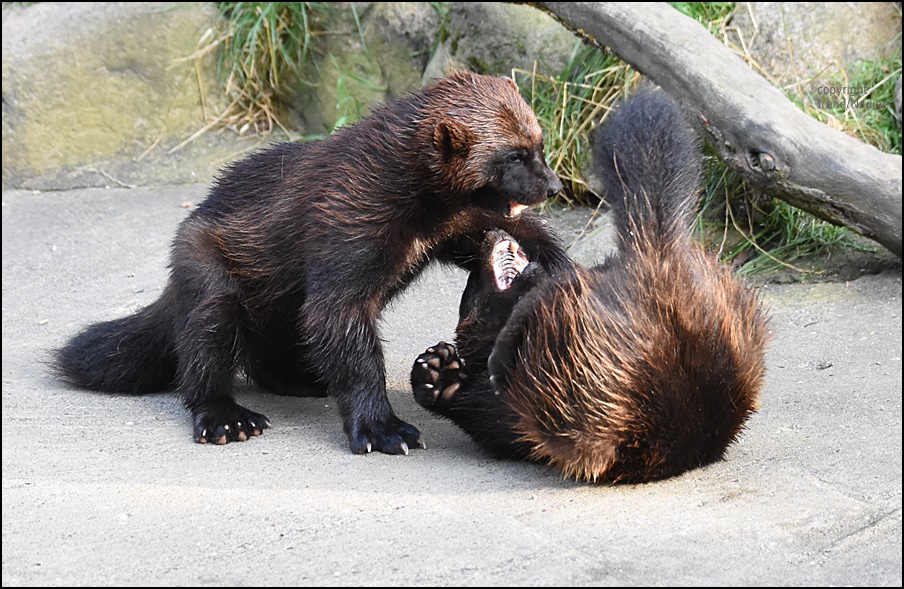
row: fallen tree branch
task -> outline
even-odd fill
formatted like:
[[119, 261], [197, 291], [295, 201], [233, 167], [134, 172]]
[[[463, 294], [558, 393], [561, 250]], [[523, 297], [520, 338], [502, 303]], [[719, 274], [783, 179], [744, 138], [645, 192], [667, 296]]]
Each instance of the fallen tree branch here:
[[881, 244], [900, 257], [902, 253], [902, 158], [880, 151], [819, 122], [799, 110], [788, 98], [745, 64], [741, 58], [706, 31], [703, 26], [664, 3], [567, 2], [539, 2], [530, 4], [548, 13], [572, 31], [590, 41], [609, 49], [677, 99], [724, 161], [759, 189], [832, 223], [845, 226]]

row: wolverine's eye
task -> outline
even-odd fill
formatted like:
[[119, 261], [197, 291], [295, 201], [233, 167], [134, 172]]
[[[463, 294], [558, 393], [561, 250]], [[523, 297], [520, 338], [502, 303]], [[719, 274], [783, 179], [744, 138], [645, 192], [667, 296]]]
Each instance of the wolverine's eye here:
[[507, 161], [511, 163], [516, 163], [523, 162], [527, 160], [527, 153], [522, 150], [518, 150], [520, 151], [511, 152], [506, 156]]

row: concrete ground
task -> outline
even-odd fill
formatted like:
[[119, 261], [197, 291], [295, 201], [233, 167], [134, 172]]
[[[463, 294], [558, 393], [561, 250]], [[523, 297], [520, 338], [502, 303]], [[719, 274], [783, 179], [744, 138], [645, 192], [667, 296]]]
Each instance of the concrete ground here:
[[[75, 390], [54, 380], [47, 371], [48, 352], [87, 323], [118, 317], [154, 300], [165, 284], [169, 241], [188, 209], [179, 205], [203, 199], [203, 185], [153, 189], [94, 189], [52, 193], [4, 192], [2, 207], [2, 586], [260, 585], [476, 585], [871, 585], [902, 585], [902, 306], [900, 268], [842, 283], [766, 285], [760, 289], [774, 328], [762, 407], [724, 461], [664, 482], [637, 486], [597, 487], [565, 481], [545, 466], [490, 459], [452, 425], [433, 417], [414, 403], [406, 382], [411, 362], [427, 346], [452, 335], [464, 274], [433, 268], [385, 315], [384, 335], [391, 401], [399, 416], [421, 428], [429, 447], [406, 456], [351, 455], [332, 400], [277, 397], [244, 386], [239, 401], [271, 418], [273, 428], [245, 443], [203, 447], [192, 442], [189, 419], [174, 392], [137, 398]], [[581, 226], [582, 220], [562, 219], [563, 227]]]

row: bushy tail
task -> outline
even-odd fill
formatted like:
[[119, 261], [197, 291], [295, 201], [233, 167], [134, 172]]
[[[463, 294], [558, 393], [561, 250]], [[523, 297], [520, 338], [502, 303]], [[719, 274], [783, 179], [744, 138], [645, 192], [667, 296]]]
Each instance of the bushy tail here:
[[662, 91], [636, 95], [621, 105], [595, 133], [593, 145], [595, 167], [605, 188], [603, 197], [613, 210], [621, 249], [625, 251], [664, 244], [689, 233], [695, 207], [700, 169], [700, 156], [694, 135], [684, 120], [677, 104]]
[[594, 154], [616, 222], [622, 252], [599, 266], [578, 270], [574, 278], [550, 280], [529, 295], [518, 306], [506, 326], [518, 339], [504, 331], [496, 341], [495, 355], [505, 343], [512, 351], [489, 362], [497, 391], [504, 387], [505, 399], [515, 416], [513, 429], [531, 449], [531, 455], [561, 471], [565, 476], [595, 482], [638, 483], [665, 478], [719, 460], [756, 409], [765, 371], [764, 353], [768, 334], [765, 316], [753, 292], [732, 278], [731, 271], [690, 240], [699, 171], [699, 151], [675, 104], [665, 94], [641, 94], [624, 103], [596, 135]]
[[56, 351], [54, 359], [54, 369], [59, 378], [76, 386], [105, 392], [141, 394], [164, 390], [175, 382], [177, 363], [170, 336], [170, 328], [164, 301], [160, 300], [131, 315], [120, 319], [94, 324], [75, 336], [63, 347]]
[[714, 259], [690, 247], [677, 249], [687, 255], [669, 255], [669, 264], [659, 265], [640, 252], [634, 263], [578, 270], [575, 280], [552, 280], [538, 288], [542, 302], [520, 311], [517, 347], [489, 368], [512, 413], [512, 428], [533, 458], [551, 465], [568, 477], [592, 482], [639, 483], [667, 478], [719, 460], [744, 428], [747, 420], [756, 411], [765, 373], [764, 355], [768, 334], [765, 315], [752, 291], [732, 280], [730, 270], [718, 267]]

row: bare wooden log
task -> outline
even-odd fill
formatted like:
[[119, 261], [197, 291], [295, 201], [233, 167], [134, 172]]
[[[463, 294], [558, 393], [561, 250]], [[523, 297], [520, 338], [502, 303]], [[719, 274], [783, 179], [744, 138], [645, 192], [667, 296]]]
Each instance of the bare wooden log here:
[[884, 153], [819, 122], [799, 110], [788, 98], [745, 64], [742, 59], [707, 32], [703, 26], [664, 3], [576, 2], [540, 2], [531, 4], [552, 15], [571, 31], [611, 50], [678, 100], [722, 158], [742, 176], [771, 196], [777, 197], [832, 223], [845, 226], [881, 244], [900, 257], [902, 253], [902, 157]]

